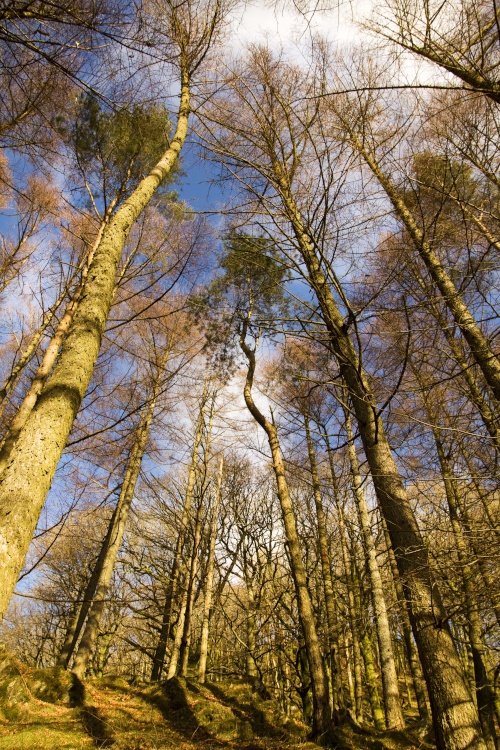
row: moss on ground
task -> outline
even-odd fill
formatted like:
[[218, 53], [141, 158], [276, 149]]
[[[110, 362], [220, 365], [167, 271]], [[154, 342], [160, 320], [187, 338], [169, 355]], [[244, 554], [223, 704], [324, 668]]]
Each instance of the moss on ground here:
[[383, 732], [378, 732], [347, 724], [335, 729], [334, 736], [338, 750], [434, 750], [435, 746], [432, 742], [427, 728], [420, 722], [415, 722], [404, 730], [395, 730]]
[[[78, 692], [70, 675], [60, 670], [28, 670], [4, 653], [0, 653], [0, 750], [74, 750], [111, 747], [116, 750], [224, 750], [318, 750], [318, 745], [306, 740], [307, 726], [284, 717], [275, 701], [260, 698], [245, 682], [199, 684], [177, 679], [154, 685], [129, 683], [121, 676], [110, 676], [78, 685]], [[373, 733], [351, 725], [347, 725], [334, 732], [332, 746], [342, 750], [430, 750], [432, 746], [423, 741], [423, 729], [417, 726], [405, 732]]]

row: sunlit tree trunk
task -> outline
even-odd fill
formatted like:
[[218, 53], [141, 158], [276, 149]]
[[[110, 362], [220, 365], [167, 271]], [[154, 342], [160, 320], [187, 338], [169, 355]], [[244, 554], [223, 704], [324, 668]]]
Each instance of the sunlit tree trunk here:
[[395, 662], [389, 621], [383, 589], [383, 584], [378, 564], [375, 545], [372, 534], [367, 503], [363, 488], [358, 459], [354, 442], [350, 414], [346, 410], [345, 415], [352, 490], [355, 501], [364, 544], [370, 581], [370, 586], [375, 616], [376, 628], [380, 657], [380, 663], [387, 728], [404, 728], [404, 723], [398, 685], [398, 678]]
[[285, 466], [279, 443], [277, 429], [274, 423], [270, 422], [257, 407], [253, 399], [252, 390], [255, 367], [255, 352], [247, 344], [245, 338], [246, 329], [245, 324], [239, 342], [248, 362], [248, 368], [244, 391], [245, 403], [252, 416], [266, 433], [272, 457], [277, 486], [277, 492], [280, 503], [288, 548], [290, 563], [297, 599], [300, 621], [303, 633], [309, 668], [313, 698], [313, 734], [318, 736], [330, 730], [331, 721], [327, 680], [324, 668], [311, 599], [307, 583], [307, 577], [302, 558], [301, 543], [299, 538], [294, 510], [290, 495], [285, 473]]
[[258, 610], [256, 606], [254, 588], [251, 581], [246, 581], [246, 591], [248, 602], [248, 609], [246, 613], [246, 655], [245, 659], [246, 669], [246, 676], [254, 689], [257, 687], [258, 679], [258, 673], [255, 655], [257, 646], [257, 618]]
[[[202, 535], [202, 503], [200, 498], [195, 521], [193, 551], [189, 568], [188, 591], [187, 605], [179, 653], [180, 673], [182, 677], [186, 677], [188, 669], [190, 648], [192, 635], [191, 626], [196, 595], [196, 584], [199, 566], [199, 551]], [[214, 414], [215, 408], [216, 392], [214, 391], [211, 396], [209, 409], [208, 422], [205, 432], [205, 439], [203, 443], [203, 458], [200, 472], [204, 482], [208, 477]], [[203, 497], [203, 489], [201, 489], [201, 497]]]
[[340, 710], [344, 707], [338, 702], [342, 699], [336, 685], [337, 662], [336, 654], [338, 645], [337, 618], [330, 554], [327, 529], [327, 522], [321, 494], [321, 488], [314, 445], [312, 438], [308, 414], [304, 413], [303, 415], [315, 506], [318, 535], [318, 542], [321, 564], [322, 582], [324, 591], [328, 636], [330, 670], [332, 677], [332, 687], [334, 691], [333, 702], [335, 707]]
[[18, 437], [0, 481], [0, 616], [4, 615], [22, 565], [55, 471], [80, 405], [92, 376], [115, 287], [116, 271], [130, 230], [176, 162], [186, 136], [190, 104], [189, 74], [182, 71], [180, 106], [175, 134], [162, 158], [117, 210], [107, 225], [90, 266], [84, 295], [79, 304], [58, 360], [37, 401]]
[[114, 525], [110, 523], [100, 548], [98, 556], [87, 584], [83, 593], [81, 603], [75, 610], [71, 619], [60, 654], [57, 661], [58, 665], [63, 667], [68, 668], [74, 655], [77, 644], [82, 633], [87, 616], [95, 597], [99, 579], [101, 575]]
[[408, 607], [405, 597], [386, 524], [382, 516], [381, 521], [382, 530], [384, 534], [388, 558], [397, 599], [399, 606], [402, 624], [403, 637], [407, 661], [411, 672], [414, 690], [420, 717], [427, 720], [429, 714], [427, 696], [425, 683], [423, 679], [419, 657], [414, 644], [408, 612]]
[[336, 470], [334, 463], [334, 458], [327, 430], [323, 424], [322, 431], [327, 453], [334, 499], [337, 511], [339, 531], [339, 537], [342, 565], [346, 581], [347, 597], [347, 611], [351, 634], [353, 661], [353, 684], [349, 683], [349, 687], [355, 719], [360, 723], [363, 719], [363, 688], [361, 654], [361, 636], [353, 588], [349, 583], [352, 571], [347, 546], [347, 540], [345, 522], [344, 506], [340, 495]]
[[211, 519], [209, 535], [209, 546], [204, 594], [202, 628], [201, 632], [200, 653], [198, 669], [198, 681], [203, 684], [206, 678], [208, 651], [209, 635], [213, 595], [214, 589], [215, 557], [217, 534], [218, 513], [222, 495], [222, 483], [224, 468], [224, 456], [221, 454], [213, 505], [211, 513]]
[[485, 739], [488, 747], [492, 750], [496, 747], [495, 712], [495, 699], [485, 663], [485, 651], [480, 614], [474, 588], [474, 575], [469, 552], [460, 521], [458, 511], [454, 478], [444, 447], [439, 435], [439, 431], [434, 427], [433, 432], [445, 490], [453, 533], [457, 550], [458, 559], [461, 567], [463, 580], [463, 589], [468, 627], [469, 640], [472, 657], [474, 679], [479, 715]]
[[[186, 604], [186, 610], [184, 616], [184, 621], [182, 630], [179, 629], [181, 636], [178, 659], [180, 667], [179, 672], [182, 677], [187, 677], [191, 639], [191, 624], [196, 592], [196, 581], [198, 573], [199, 563], [199, 550], [201, 538], [201, 502], [196, 515], [195, 523], [193, 547], [189, 569]], [[174, 650], [172, 656], [172, 662], [177, 647], [174, 643]]]
[[386, 727], [386, 718], [379, 693], [379, 679], [377, 671], [372, 638], [363, 610], [360, 581], [353, 550], [351, 554], [351, 567], [350, 586], [353, 592], [353, 598], [355, 607], [356, 617], [361, 631], [360, 640], [360, 649], [363, 660], [365, 672], [364, 673], [365, 677], [364, 682], [366, 685], [373, 722], [376, 729], [380, 731], [384, 731]]
[[181, 572], [183, 551], [191, 515], [196, 480], [198, 460], [198, 452], [203, 435], [204, 415], [208, 394], [207, 380], [205, 381], [196, 425], [185, 493], [179, 529], [170, 577], [166, 592], [160, 634], [154, 655], [151, 679], [155, 681], [160, 680], [163, 669], [166, 651], [171, 630], [173, 610], [178, 591], [179, 577]]

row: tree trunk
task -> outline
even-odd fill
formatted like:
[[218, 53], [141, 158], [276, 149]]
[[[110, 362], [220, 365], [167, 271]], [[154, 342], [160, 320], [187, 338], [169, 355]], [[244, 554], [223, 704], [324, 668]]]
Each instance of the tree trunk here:
[[215, 553], [217, 537], [217, 533], [218, 513], [222, 495], [222, 483], [224, 467], [224, 456], [221, 455], [216, 487], [209, 534], [209, 549], [207, 563], [206, 579], [204, 595], [202, 628], [201, 632], [200, 655], [198, 669], [198, 681], [203, 684], [206, 678], [209, 634], [214, 584], [215, 562]]
[[25, 425], [21, 431], [0, 481], [0, 618], [4, 615], [22, 565], [54, 474], [81, 402], [92, 376], [115, 287], [116, 270], [131, 228], [167, 175], [171, 172], [186, 137], [190, 103], [189, 76], [183, 71], [180, 105], [176, 131], [167, 150], [148, 176], [144, 178], [116, 212], [106, 227], [90, 267], [84, 295], [79, 305], [57, 363]]
[[80, 637], [90, 608], [95, 597], [98, 583], [106, 557], [109, 544], [113, 529], [111, 522], [110, 523], [105, 536], [102, 542], [97, 559], [82, 597], [81, 605], [76, 609], [66, 633], [65, 640], [57, 661], [57, 665], [67, 669], [74, 655], [77, 644]]
[[175, 628], [175, 635], [166, 679], [169, 680], [175, 677], [177, 673], [184, 629], [186, 613], [188, 605], [189, 590], [188, 587], [188, 581], [185, 581], [183, 587], [180, 603], [178, 618]]
[[413, 641], [408, 609], [395, 558], [387, 528], [384, 518], [382, 516], [381, 521], [392, 578], [400, 611], [402, 622], [403, 639], [407, 661], [411, 672], [414, 690], [420, 717], [423, 719], [427, 719], [429, 715], [426, 687], [422, 674], [420, 660]]
[[[194, 538], [193, 553], [191, 557], [191, 562], [189, 570], [188, 597], [182, 638], [179, 657], [180, 663], [180, 673], [182, 677], [187, 677], [191, 639], [191, 625], [196, 596], [196, 579], [198, 574], [199, 562], [199, 549], [202, 536], [202, 525], [201, 523], [202, 499], [204, 491], [202, 486], [200, 490], [201, 494], [196, 516]], [[205, 437], [202, 454], [203, 454], [202, 468], [200, 470], [204, 483], [207, 480], [209, 468], [210, 452], [216, 396], [215, 390], [211, 395], [210, 402], [208, 425], [206, 426]]]
[[194, 534], [193, 547], [189, 572], [186, 609], [179, 651], [180, 675], [185, 678], [187, 676], [191, 638], [191, 629], [192, 615], [195, 601], [196, 587], [196, 578], [198, 573], [199, 561], [199, 549], [201, 538], [201, 502], [197, 511]]
[[431, 311], [441, 328], [455, 360], [459, 366], [463, 377], [467, 386], [471, 402], [475, 405], [488, 432], [493, 442], [495, 448], [500, 454], [500, 435], [498, 427], [498, 422], [490, 406], [483, 395], [476, 379], [475, 374], [469, 365], [462, 351], [458, 341], [455, 338], [450, 328], [433, 309], [434, 305], [430, 305]]
[[350, 584], [352, 588], [355, 605], [356, 617], [361, 633], [360, 644], [365, 670], [365, 680], [368, 691], [368, 696], [375, 728], [379, 731], [384, 731], [386, 727], [386, 718], [379, 695], [379, 679], [374, 652], [375, 648], [365, 614], [364, 598], [361, 586], [361, 580], [354, 545], [352, 545], [351, 558]]
[[337, 680], [338, 667], [337, 662], [338, 635], [337, 618], [333, 581], [332, 577], [330, 551], [327, 530], [327, 521], [321, 494], [321, 489], [314, 446], [311, 434], [309, 419], [308, 415], [304, 411], [303, 415], [314, 498], [318, 533], [318, 542], [322, 576], [328, 633], [329, 657], [329, 664], [332, 678], [333, 704], [338, 711], [345, 709], [341, 703], [342, 695], [338, 689]]
[[177, 596], [179, 579], [181, 568], [181, 559], [186, 538], [193, 500], [198, 460], [198, 451], [203, 436], [204, 412], [208, 395], [208, 384], [205, 379], [201, 400], [195, 431], [184, 501], [180, 522], [179, 534], [177, 539], [170, 578], [166, 593], [159, 639], [154, 653], [151, 680], [156, 681], [161, 679], [168, 642], [172, 628], [173, 607]]
[[105, 550], [98, 560], [100, 568], [95, 587], [95, 596], [90, 607], [86, 625], [74, 660], [73, 671], [80, 680], [84, 678], [89, 662], [93, 655], [98, 635], [100, 621], [104, 610], [116, 560], [123, 538], [130, 509], [140, 471], [141, 464], [149, 436], [150, 427], [153, 419], [156, 402], [159, 394], [161, 374], [169, 352], [167, 350], [159, 362], [150, 400], [146, 403], [129, 456], [119, 498], [111, 519], [107, 535], [104, 541]]
[[[356, 607], [355, 591], [350, 582], [352, 575], [352, 568], [348, 554], [344, 514], [344, 510], [338, 493], [337, 478], [334, 470], [333, 459], [327, 437], [326, 438], [330, 469], [335, 500], [337, 508], [342, 563], [346, 582], [348, 615], [353, 647], [354, 695], [353, 707], [356, 721], [361, 723], [363, 719], [363, 684], [361, 670], [361, 659], [360, 614], [360, 607]], [[374, 712], [373, 717], [377, 729], [385, 729], [385, 724], [382, 713], [378, 714]]]
[[483, 561], [484, 551], [480, 546], [480, 542], [476, 539], [477, 535], [473, 530], [468, 512], [464, 504], [461, 505], [461, 512], [462, 524], [469, 540], [483, 583], [485, 591], [489, 596], [492, 610], [500, 627], [500, 606], [497, 593], [498, 587], [498, 580], [490, 574], [490, 571]]
[[433, 433], [442, 474], [453, 533], [463, 577], [463, 588], [468, 626], [469, 640], [472, 658], [474, 681], [480, 720], [487, 746], [491, 750], [495, 750], [496, 744], [495, 717], [495, 700], [493, 690], [489, 680], [484, 657], [485, 648], [483, 640], [481, 620], [474, 588], [474, 576], [466, 541], [464, 537], [458, 514], [453, 474], [437, 429], [433, 427]]
[[354, 442], [349, 412], [345, 410], [346, 430], [348, 441], [348, 450], [352, 488], [363, 539], [371, 587], [371, 595], [374, 609], [376, 628], [379, 650], [385, 712], [387, 727], [391, 729], [402, 729], [405, 725], [401, 707], [401, 703], [389, 621], [383, 589], [383, 585], [377, 560], [375, 545], [372, 535], [367, 503], [362, 486], [362, 482], [356, 450]]
[[256, 689], [258, 685], [258, 671], [255, 656], [257, 645], [257, 610], [255, 602], [255, 596], [253, 586], [251, 581], [246, 581], [246, 587], [248, 602], [248, 609], [246, 615], [246, 675], [253, 689]]
[[247, 346], [245, 339], [246, 327], [245, 325], [240, 340], [240, 345], [248, 361], [248, 368], [244, 391], [245, 404], [255, 420], [265, 430], [269, 443], [277, 486], [277, 492], [280, 503], [288, 548], [291, 570], [296, 593], [301, 627], [303, 632], [310, 673], [313, 702], [313, 735], [319, 736], [327, 732], [331, 726], [328, 687], [316, 627], [311, 599], [307, 583], [307, 577], [302, 558], [301, 543], [299, 538], [294, 510], [286, 478], [284, 462], [281, 452], [276, 426], [264, 417], [257, 407], [252, 396], [252, 388], [255, 369], [255, 352]]

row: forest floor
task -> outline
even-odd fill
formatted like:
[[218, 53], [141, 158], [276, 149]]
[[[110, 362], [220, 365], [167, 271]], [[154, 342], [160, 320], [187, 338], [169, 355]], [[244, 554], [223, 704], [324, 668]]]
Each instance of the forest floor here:
[[[317, 745], [307, 740], [305, 725], [281, 716], [275, 702], [258, 699], [246, 683], [238, 682], [201, 685], [190, 681], [175, 680], [155, 685], [131, 684], [119, 676], [87, 681], [84, 686], [62, 670], [32, 670], [9, 663], [8, 669], [0, 657], [0, 750], [78, 750], [85, 748], [112, 748], [116, 750], [248, 750], [319, 750]], [[337, 731], [327, 746], [345, 750], [430, 750], [433, 746], [422, 739], [423, 727], [416, 724], [404, 732], [376, 733], [347, 725]]]

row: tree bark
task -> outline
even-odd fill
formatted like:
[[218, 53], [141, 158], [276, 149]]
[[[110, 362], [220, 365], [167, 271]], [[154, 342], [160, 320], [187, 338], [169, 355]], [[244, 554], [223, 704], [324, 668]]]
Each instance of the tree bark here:
[[[354, 699], [353, 704], [355, 719], [359, 722], [363, 722], [363, 687], [361, 657], [362, 653], [360, 626], [360, 606], [356, 607], [355, 587], [351, 584], [352, 572], [352, 567], [347, 548], [347, 542], [345, 524], [344, 511], [338, 491], [337, 479], [334, 468], [332, 456], [327, 436], [325, 435], [334, 495], [337, 508], [342, 563], [346, 582], [347, 596], [347, 608], [352, 641], [354, 682]], [[372, 715], [376, 729], [382, 730], [386, 727], [382, 711], [374, 710], [374, 705], [371, 701]]]
[[110, 522], [100, 548], [99, 553], [83, 595], [81, 604], [76, 609], [67, 631], [64, 643], [56, 663], [63, 668], [68, 668], [74, 655], [76, 646], [80, 637], [89, 611], [96, 594], [96, 590], [106, 556], [113, 528]]
[[381, 523], [385, 539], [387, 553], [397, 600], [399, 605], [402, 622], [403, 639], [407, 661], [410, 668], [414, 690], [420, 717], [423, 719], [427, 719], [429, 715], [426, 687], [422, 674], [421, 664], [413, 640], [408, 608], [400, 578], [385, 519], [382, 516]]
[[150, 201], [158, 187], [172, 170], [186, 137], [190, 105], [189, 75], [183, 71], [181, 81], [181, 95], [176, 131], [170, 145], [156, 165], [118, 209], [106, 227], [90, 267], [85, 291], [56, 365], [19, 436], [0, 481], [0, 617], [4, 615], [31, 540], [43, 504], [81, 402], [91, 379], [114, 292], [116, 272], [126, 240], [135, 221]]
[[469, 640], [472, 658], [474, 680], [479, 716], [485, 740], [489, 750], [495, 750], [496, 746], [495, 713], [495, 699], [486, 668], [484, 656], [485, 646], [483, 641], [481, 620], [474, 588], [474, 575], [470, 559], [470, 555], [459, 518], [453, 474], [442, 442], [437, 429], [433, 427], [432, 429], [442, 475], [452, 528], [456, 546], [458, 558], [462, 571], [463, 589], [468, 627]]
[[201, 503], [196, 514], [193, 547], [189, 571], [186, 609], [183, 627], [181, 633], [181, 638], [179, 650], [180, 675], [185, 678], [187, 676], [191, 638], [191, 626], [196, 590], [196, 578], [198, 573], [199, 561], [199, 549], [201, 538]]
[[164, 665], [166, 651], [172, 627], [172, 617], [174, 604], [176, 599], [181, 568], [181, 558], [190, 519], [195, 487], [199, 447], [203, 436], [204, 412], [208, 395], [208, 384], [205, 380], [197, 420], [188, 474], [186, 489], [181, 517], [179, 534], [177, 539], [170, 578], [166, 593], [159, 639], [154, 653], [151, 680], [156, 681], [160, 680]]
[[270, 447], [277, 487], [277, 492], [281, 508], [289, 554], [291, 570], [296, 593], [301, 627], [303, 632], [309, 667], [313, 700], [313, 735], [319, 736], [329, 731], [331, 723], [328, 688], [316, 627], [311, 599], [307, 583], [307, 577], [302, 558], [301, 545], [298, 533], [295, 515], [286, 478], [284, 462], [280, 447], [276, 426], [261, 413], [253, 399], [252, 390], [255, 367], [255, 353], [247, 344], [245, 340], [246, 326], [244, 325], [240, 341], [240, 345], [248, 361], [248, 367], [244, 390], [244, 395], [246, 406], [253, 417], [266, 433]]
[[345, 414], [352, 489], [363, 539], [371, 587], [371, 595], [374, 609], [376, 628], [380, 657], [380, 663], [386, 721], [389, 729], [402, 729], [405, 725], [401, 707], [401, 703], [389, 621], [383, 589], [383, 584], [377, 560], [375, 545], [372, 535], [367, 503], [362, 485], [362, 480], [352, 431], [350, 415], [346, 409]]
[[368, 696], [375, 728], [380, 731], [384, 731], [386, 727], [386, 716], [379, 696], [379, 677], [377, 672], [375, 650], [371, 632], [364, 611], [363, 593], [361, 583], [361, 578], [354, 544], [351, 542], [350, 569], [350, 585], [353, 591], [353, 597], [355, 604], [356, 619], [359, 624], [359, 628], [361, 632], [360, 641], [360, 647], [365, 669], [365, 681], [367, 686]]
[[338, 688], [336, 676], [338, 671], [337, 660], [338, 637], [337, 616], [334, 589], [331, 568], [331, 560], [327, 529], [327, 521], [321, 494], [321, 489], [314, 446], [311, 434], [309, 418], [305, 410], [303, 415], [315, 506], [318, 534], [318, 542], [321, 565], [322, 579], [325, 601], [325, 605], [328, 633], [329, 656], [330, 668], [332, 677], [333, 703], [336, 709], [341, 711], [344, 707], [341, 702], [342, 697]]
[[427, 552], [388, 441], [380, 413], [376, 406], [370, 384], [348, 333], [348, 327], [345, 323], [324, 275], [314, 249], [314, 243], [307, 231], [289, 188], [287, 178], [276, 163], [277, 180], [283, 201], [308, 272], [309, 282], [317, 297], [323, 319], [328, 331], [331, 350], [337, 360], [340, 372], [349, 392], [380, 509], [386, 519], [399, 571], [410, 610], [412, 626], [429, 692], [437, 746], [439, 750], [485, 750], [478, 715], [447, 623], [448, 617], [441, 600], [437, 586], [432, 577]]
[[203, 615], [200, 648], [200, 655], [198, 669], [198, 679], [201, 684], [205, 683], [207, 665], [209, 633], [211, 616], [214, 585], [215, 563], [215, 553], [217, 537], [217, 533], [218, 513], [222, 495], [222, 481], [224, 469], [224, 456], [221, 455], [216, 487], [209, 534], [209, 547], [203, 608]]

